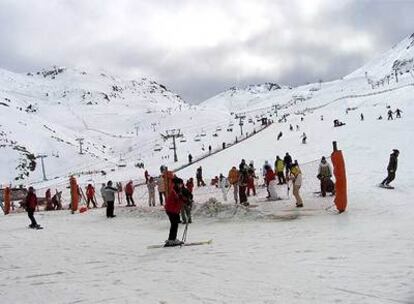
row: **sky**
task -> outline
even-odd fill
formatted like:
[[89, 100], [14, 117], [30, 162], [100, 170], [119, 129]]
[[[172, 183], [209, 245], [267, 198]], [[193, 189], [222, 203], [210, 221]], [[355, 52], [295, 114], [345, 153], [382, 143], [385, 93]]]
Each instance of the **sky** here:
[[103, 69], [128, 79], [149, 77], [165, 85], [191, 103], [198, 103], [231, 87], [267, 82], [295, 86], [311, 82], [335, 80], [348, 74], [414, 32], [414, 1], [374, 0], [161, 0], [0, 0], [0, 68], [18, 72], [38, 71], [53, 65], [98, 70]]

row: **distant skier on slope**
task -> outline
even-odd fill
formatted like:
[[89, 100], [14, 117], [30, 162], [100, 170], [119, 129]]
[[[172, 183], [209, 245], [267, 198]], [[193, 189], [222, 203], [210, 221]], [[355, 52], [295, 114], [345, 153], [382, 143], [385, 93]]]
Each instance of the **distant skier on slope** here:
[[395, 179], [396, 171], [398, 166], [398, 162], [399, 150], [397, 149], [393, 149], [393, 153], [390, 156], [389, 162], [387, 168], [388, 175], [387, 176], [381, 183], [381, 186], [388, 187], [392, 187], [388, 185]]
[[280, 131], [277, 137], [278, 142], [280, 139], [283, 135], [284, 134]]
[[395, 112], [396, 116], [396, 118], [401, 118], [401, 114], [402, 112], [398, 107]]
[[391, 109], [389, 109], [387, 113], [388, 113], [387, 121], [388, 120], [393, 120], [393, 113]]
[[302, 139], [302, 144], [306, 144], [307, 137], [305, 132], [304, 131], [301, 137]]

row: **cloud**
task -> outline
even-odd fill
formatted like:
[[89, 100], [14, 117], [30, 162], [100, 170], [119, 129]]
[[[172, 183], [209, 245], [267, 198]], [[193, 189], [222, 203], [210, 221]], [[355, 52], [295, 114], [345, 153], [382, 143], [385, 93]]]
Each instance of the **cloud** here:
[[64, 1], [52, 0], [2, 0], [0, 7], [0, 67], [22, 72], [52, 65], [80, 66], [87, 68], [103, 68], [129, 78], [134, 77], [148, 76], [162, 82], [190, 102], [199, 102], [231, 86], [263, 81], [271, 81], [283, 84], [296, 85], [321, 79], [327, 80], [338, 78], [353, 71], [374, 56], [386, 50], [412, 32], [414, 21], [409, 15], [414, 9], [414, 1], [391, 1], [345, 0], [340, 2], [327, 0], [304, 1], [296, 0], [221, 1], [217, 0], [196, 1], [186, 0], [147, 1], [121, 0], [117, 1], [101, 0], [68, 0]]

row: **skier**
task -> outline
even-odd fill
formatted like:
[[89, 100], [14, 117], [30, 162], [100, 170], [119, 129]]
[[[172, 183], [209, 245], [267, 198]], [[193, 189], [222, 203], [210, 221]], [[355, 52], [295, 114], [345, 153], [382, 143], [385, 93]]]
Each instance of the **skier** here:
[[172, 181], [173, 186], [169, 194], [166, 199], [165, 210], [170, 222], [170, 227], [168, 240], [165, 243], [164, 247], [175, 246], [179, 246], [183, 244], [183, 242], [177, 239], [178, 226], [180, 222], [180, 213], [182, 206], [182, 202], [178, 194], [180, 191], [180, 179], [175, 177]]
[[293, 132], [293, 127], [291, 123], [289, 128], [291, 132], [292, 130]]
[[114, 211], [115, 193], [119, 192], [118, 191], [118, 189], [113, 187], [113, 185], [112, 181], [108, 181], [107, 185], [105, 188], [105, 197], [107, 205], [106, 212], [107, 219], [108, 218], [113, 218], [117, 216], [115, 214], [114, 216]]
[[179, 196], [183, 203], [182, 206], [181, 213], [182, 223], [184, 224], [188, 223], [192, 223], [191, 210], [192, 210], [193, 202], [193, 196], [191, 192], [186, 188], [185, 188], [182, 179], [181, 181], [180, 186], [181, 192], [180, 190]]
[[302, 174], [300, 169], [297, 163], [297, 161], [294, 162], [296, 163], [292, 166], [291, 171], [291, 175], [293, 179], [293, 194], [296, 200], [296, 207], [300, 208], [303, 207], [303, 201], [300, 195], [299, 191], [302, 184]]
[[161, 175], [158, 179], [157, 183], [159, 195], [160, 204], [162, 207], [163, 203], [163, 198], [165, 198], [165, 185], [164, 180], [162, 176]]
[[398, 162], [399, 150], [397, 149], [393, 149], [393, 153], [390, 156], [389, 162], [387, 168], [388, 174], [386, 178], [382, 181], [381, 186], [386, 187], [392, 187], [388, 184], [391, 182], [395, 179], [396, 171], [398, 166]]
[[391, 109], [389, 109], [387, 113], [388, 113], [388, 117], [387, 120], [393, 120], [393, 113]]
[[238, 180], [239, 186], [239, 194], [240, 204], [247, 206], [249, 205], [246, 194], [246, 189], [248, 181], [248, 176], [247, 169], [245, 169], [243, 168], [239, 173], [239, 182]]
[[229, 172], [228, 175], [228, 180], [230, 184], [230, 186], [233, 186], [234, 198], [236, 205], [238, 202], [238, 193], [239, 189], [238, 188], [239, 172], [235, 166], [233, 166]]
[[34, 213], [36, 209], [38, 203], [36, 194], [34, 193], [34, 189], [33, 187], [29, 187], [27, 197], [26, 195], [25, 204], [26, 210], [28, 214], [29, 220], [30, 218], [31, 224], [28, 226], [33, 229], [41, 229], [41, 227], [36, 221], [34, 217]]
[[97, 208], [97, 207], [96, 203], [94, 199], [95, 193], [95, 188], [91, 185], [93, 184], [88, 184], [88, 185], [86, 189], [87, 203], [87, 207], [89, 210], [90, 206], [90, 202], [92, 202], [93, 206], [93, 208]]
[[280, 139], [283, 135], [284, 134], [280, 131], [277, 137], [278, 142]]
[[254, 182], [254, 180], [256, 177], [255, 172], [254, 163], [255, 162], [251, 161], [247, 169], [248, 176], [247, 191], [247, 196], [250, 196], [250, 191], [252, 191], [254, 197], [255, 195], [256, 197], [256, 190]]
[[276, 157], [275, 166], [275, 171], [277, 172], [278, 180], [278, 185], [281, 185], [286, 183], [286, 180], [284, 174], [284, 168], [285, 166], [283, 160], [278, 156]]
[[192, 161], [193, 158], [191, 154], [188, 155], [188, 160], [191, 165]]
[[321, 122], [322, 121], [324, 120], [324, 116], [322, 114], [320, 117]]
[[363, 121], [364, 121], [364, 115], [362, 112], [360, 115], [360, 120]]
[[270, 200], [278, 200], [278, 196], [276, 190], [276, 181], [275, 174], [271, 167], [270, 166], [266, 166], [265, 170], [266, 170], [265, 180], [268, 190], [269, 195], [267, 198]]
[[292, 158], [287, 151], [286, 154], [283, 160], [285, 165], [286, 180], [287, 178], [288, 180], [290, 170], [292, 165]]
[[197, 168], [196, 173], [197, 185], [198, 187], [202, 186], [206, 186], [206, 185], [203, 179], [202, 174], [202, 168], [201, 166]]
[[401, 114], [402, 112], [398, 107], [395, 112], [396, 114], [396, 118], [401, 118]]
[[186, 188], [192, 193], [193, 192], [194, 184], [193, 178], [191, 176], [191, 178], [187, 180], [186, 184]]
[[148, 182], [147, 184], [149, 199], [149, 206], [155, 206], [155, 191], [156, 183], [153, 177], [150, 177]]
[[333, 183], [331, 179], [332, 175], [332, 169], [330, 165], [326, 160], [325, 156], [323, 156], [321, 160], [321, 162], [319, 166], [317, 178], [320, 180], [321, 195], [324, 197], [326, 196], [326, 192], [330, 192], [334, 193], [334, 188]]
[[105, 183], [102, 183], [101, 186], [100, 190], [101, 196], [103, 200], [102, 208], [103, 207], [107, 207], [107, 205], [105, 197]]
[[302, 144], [306, 144], [307, 137], [305, 133], [304, 131], [301, 137], [302, 139]]
[[[127, 207], [130, 206], [136, 206], [134, 201], [133, 198], [134, 188], [133, 181], [131, 180], [126, 184], [125, 189], [126, 199], [127, 203]], [[153, 177], [150, 177], [150, 181], [151, 179]]]
[[226, 188], [227, 188], [227, 181], [225, 177], [220, 172], [219, 179], [219, 188], [220, 188], [222, 192], [224, 202], [225, 201], [227, 201], [227, 194], [228, 192]]

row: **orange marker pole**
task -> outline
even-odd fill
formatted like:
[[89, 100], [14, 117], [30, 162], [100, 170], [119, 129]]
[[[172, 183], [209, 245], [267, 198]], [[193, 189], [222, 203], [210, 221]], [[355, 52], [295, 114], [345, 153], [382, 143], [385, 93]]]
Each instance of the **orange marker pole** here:
[[70, 179], [71, 200], [71, 207], [72, 213], [74, 213], [76, 212], [78, 208], [79, 199], [78, 190], [78, 186], [75, 177], [71, 176]]
[[338, 150], [336, 140], [333, 143], [333, 151], [331, 155], [331, 159], [333, 164], [334, 169], [334, 173], [336, 181], [335, 190], [335, 197], [334, 201], [337, 209], [339, 213], [345, 212], [347, 205], [347, 185], [345, 165], [344, 158], [341, 150]]

